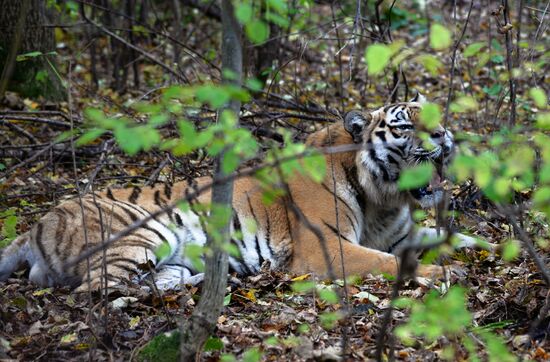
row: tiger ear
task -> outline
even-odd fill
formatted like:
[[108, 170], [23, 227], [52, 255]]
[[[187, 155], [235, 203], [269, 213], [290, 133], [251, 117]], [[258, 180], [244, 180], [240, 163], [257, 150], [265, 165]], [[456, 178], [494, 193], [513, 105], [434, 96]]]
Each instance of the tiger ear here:
[[372, 117], [370, 114], [365, 114], [357, 110], [352, 110], [344, 115], [344, 127], [347, 132], [351, 134], [355, 143], [359, 143], [362, 142], [362, 134], [365, 127], [368, 124]]
[[427, 101], [426, 97], [422, 95], [419, 91], [418, 92], [417, 90], [415, 95], [412, 99], [411, 98], [409, 102], [416, 102], [422, 104], [426, 103]]

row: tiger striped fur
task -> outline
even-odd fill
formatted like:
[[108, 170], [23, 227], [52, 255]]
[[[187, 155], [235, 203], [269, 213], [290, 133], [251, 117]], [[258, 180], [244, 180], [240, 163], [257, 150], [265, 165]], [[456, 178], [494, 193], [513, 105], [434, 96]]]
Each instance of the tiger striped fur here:
[[[401, 169], [418, 162], [435, 161], [451, 155], [453, 148], [453, 134], [439, 126], [431, 134], [432, 150], [425, 150], [415, 133], [421, 103], [415, 100], [383, 107], [370, 113], [350, 112], [342, 123], [331, 125], [310, 135], [306, 141], [310, 146], [321, 147], [355, 144], [360, 146], [358, 150], [326, 155], [328, 175], [320, 185], [299, 174], [288, 185], [290, 194], [267, 206], [262, 202], [261, 191], [255, 179], [248, 177], [237, 179], [234, 186], [232, 230], [242, 232], [242, 238], [232, 240], [240, 252], [240, 257], [230, 257], [230, 269], [240, 274], [256, 274], [264, 262], [269, 260], [271, 267], [298, 273], [312, 272], [322, 276], [327, 274], [327, 268], [318, 237], [288, 207], [290, 198], [308, 220], [319, 228], [324, 235], [333, 270], [338, 278], [342, 276], [342, 259], [347, 275], [365, 275], [371, 273], [397, 274], [399, 259], [391, 253], [410, 243], [417, 243], [425, 235], [434, 236], [435, 230], [415, 228], [411, 217], [411, 201], [415, 200], [425, 208], [435, 204], [442, 195], [439, 191], [431, 192], [424, 188], [410, 192], [398, 191], [397, 182]], [[78, 198], [63, 202], [40, 219], [30, 231], [17, 238], [0, 256], [0, 280], [4, 280], [26, 262], [30, 267], [30, 280], [42, 286], [67, 285], [84, 292], [88, 289], [87, 272], [89, 267], [92, 290], [100, 286], [104, 257], [107, 265], [108, 286], [113, 286], [132, 276], [141, 274], [140, 265], [151, 261], [159, 274], [158, 281], [165, 287], [174, 287], [180, 280], [191, 281], [196, 273], [190, 260], [182, 255], [182, 248], [189, 243], [204, 244], [206, 237], [196, 213], [176, 209], [153, 219], [128, 235], [114, 242], [109, 248], [68, 269], [62, 267], [66, 261], [128, 226], [133, 222], [184, 196], [189, 186], [186, 182], [178, 182], [172, 186], [162, 185], [109, 190], [82, 197], [82, 209]], [[443, 278], [443, 268], [433, 265], [419, 265], [418, 276]], [[159, 261], [154, 252], [165, 240], [170, 246], [171, 253]], [[475, 246], [475, 240], [461, 235], [463, 246]], [[209, 202], [210, 192], [199, 195], [198, 202]], [[244, 226], [250, 218], [258, 226], [252, 231]], [[195, 180], [199, 187], [209, 182], [209, 178]], [[343, 243], [341, 260], [339, 238]]]

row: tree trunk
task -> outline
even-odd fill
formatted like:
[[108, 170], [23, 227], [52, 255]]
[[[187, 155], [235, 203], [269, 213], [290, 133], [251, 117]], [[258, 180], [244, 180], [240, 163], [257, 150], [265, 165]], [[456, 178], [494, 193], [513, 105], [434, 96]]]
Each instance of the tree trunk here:
[[[55, 68], [55, 56], [45, 54], [56, 51], [55, 44], [54, 29], [46, 26], [46, 2], [42, 0], [0, 0], [0, 22], [2, 29], [0, 33], [0, 68], [2, 68], [2, 77], [0, 81], [0, 98], [6, 90], [12, 90], [25, 97], [35, 98], [41, 96], [49, 100], [56, 101], [65, 99], [66, 94], [60, 78]], [[16, 56], [32, 52], [39, 52], [43, 54], [31, 57], [23, 61], [16, 61]]]
[[[213, 253], [205, 259], [206, 265], [204, 286], [200, 301], [189, 320], [183, 325], [181, 338], [180, 353], [180, 361], [198, 360], [198, 355], [207, 339], [214, 330], [219, 316], [223, 307], [223, 302], [227, 280], [228, 268], [228, 259], [227, 252], [223, 250], [223, 244], [228, 243], [230, 239], [230, 217], [218, 233], [222, 236], [221, 240], [215, 240], [209, 235], [207, 239], [207, 245]], [[242, 75], [242, 52], [240, 27], [234, 16], [234, 11], [230, 0], [222, 0], [221, 14], [222, 20], [222, 69], [230, 70], [235, 79], [224, 79], [225, 83], [233, 83], [240, 86]], [[217, 205], [231, 209], [233, 193], [233, 181], [226, 181], [219, 183], [215, 183], [212, 192], [212, 205]], [[216, 161], [216, 167], [214, 181], [221, 179], [226, 176], [221, 167], [224, 155], [223, 151]], [[226, 107], [238, 117], [240, 109], [240, 102], [234, 100]]]

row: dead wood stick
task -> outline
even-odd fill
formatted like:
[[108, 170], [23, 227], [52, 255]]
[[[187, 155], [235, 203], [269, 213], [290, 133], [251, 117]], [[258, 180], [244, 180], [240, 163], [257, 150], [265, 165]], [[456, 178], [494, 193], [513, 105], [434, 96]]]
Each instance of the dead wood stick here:
[[66, 128], [66, 129], [70, 128], [70, 124], [61, 121], [38, 117], [34, 117], [15, 115], [0, 115], [0, 120], [5, 120], [3, 121], [9, 122], [10, 120], [30, 122], [41, 123], [50, 125], [58, 127]]
[[2, 119], [0, 119], [0, 125], [4, 125], [9, 128], [25, 137], [33, 143], [38, 143], [38, 140], [30, 133], [24, 129], [15, 124], [14, 124]]

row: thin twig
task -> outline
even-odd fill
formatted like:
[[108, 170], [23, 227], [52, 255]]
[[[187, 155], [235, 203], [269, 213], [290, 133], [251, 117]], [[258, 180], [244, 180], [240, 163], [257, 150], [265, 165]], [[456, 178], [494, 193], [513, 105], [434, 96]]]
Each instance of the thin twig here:
[[[81, 191], [76, 187], [82, 221], [84, 241], [86, 248], [88, 247], [89, 243], [86, 218], [84, 207], [83, 205]], [[92, 297], [90, 269], [90, 262], [89, 257], [86, 260], [87, 271], [86, 276], [86, 280], [88, 287], [88, 292], [87, 294], [89, 306], [88, 319], [91, 323], [93, 314], [91, 306], [93, 305]], [[72, 114], [73, 113], [72, 104], [71, 88], [72, 68], [71, 62], [69, 62], [68, 70], [69, 69], [68, 75], [67, 90], [69, 114], [71, 119], [70, 128], [72, 132], [74, 126]], [[74, 172], [75, 185], [77, 185], [78, 177], [78, 171], [76, 161], [74, 138], [71, 136], [70, 145], [72, 157], [73, 174]], [[93, 350], [90, 350], [89, 358], [92, 359]]]
[[60, 127], [67, 129], [71, 127], [70, 124], [65, 122], [38, 117], [34, 117], [15, 115], [0, 115], [0, 120], [10, 121], [11, 120], [30, 122], [47, 124], [50, 125]]
[[447, 99], [443, 120], [443, 127], [446, 128], [448, 119], [449, 112], [449, 108], [451, 101], [453, 88], [453, 84], [455, 72], [456, 62], [456, 56], [458, 48], [465, 34], [469, 21], [474, 2], [474, 0], [471, 0], [467, 15], [467, 17], [462, 30], [460, 36], [455, 43], [453, 49], [451, 60], [451, 69], [449, 81]]
[[511, 25], [509, 15], [509, 9], [508, 0], [501, 0], [504, 7], [503, 15], [504, 13], [504, 22], [503, 31], [505, 32], [506, 50], [506, 56], [507, 66], [509, 81], [510, 103], [510, 111], [508, 125], [511, 129], [516, 123], [516, 83], [515, 78], [513, 75], [512, 42], [511, 31]]
[[18, 126], [17, 125], [7, 121], [0, 118], [0, 125], [4, 125], [9, 128], [18, 133], [19, 133], [25, 137], [30, 141], [34, 143], [38, 143], [38, 140], [30, 133], [24, 129]]
[[340, 36], [339, 31], [336, 20], [334, 9], [334, 2], [331, 2], [331, 13], [334, 26], [337, 43], [337, 47], [339, 50], [337, 54], [338, 67], [339, 71], [339, 83], [338, 83], [340, 104], [340, 111], [343, 115], [344, 109], [344, 99], [346, 98], [344, 94], [345, 91], [343, 85], [343, 74], [342, 59], [342, 55], [341, 48], [342, 48]]
[[[343, 298], [341, 295], [342, 305], [346, 317], [346, 321], [350, 321], [347, 318], [349, 310], [349, 299], [346, 273], [344, 260], [342, 240], [340, 228], [339, 211], [338, 199], [336, 187], [337, 183], [334, 167], [333, 155], [332, 153], [328, 155], [331, 168], [331, 176], [333, 184], [333, 188], [332, 193], [333, 193], [337, 233], [339, 245], [341, 267], [342, 271], [343, 287]], [[349, 326], [346, 322], [342, 327], [342, 349], [343, 353], [347, 353], [348, 333]], [[330, 127], [327, 128], [329, 142], [332, 142], [332, 136], [330, 131]]]

